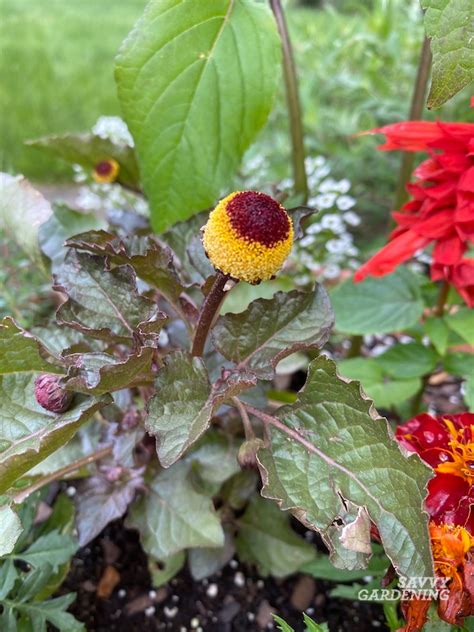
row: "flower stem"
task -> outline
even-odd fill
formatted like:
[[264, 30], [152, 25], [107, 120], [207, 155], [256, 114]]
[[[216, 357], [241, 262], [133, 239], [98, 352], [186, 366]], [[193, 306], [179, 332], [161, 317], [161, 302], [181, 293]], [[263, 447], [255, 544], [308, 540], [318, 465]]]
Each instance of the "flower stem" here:
[[434, 310], [434, 315], [439, 316], [437, 317], [442, 317], [444, 313], [446, 305], [446, 301], [450, 290], [450, 285], [448, 281], [444, 281], [441, 285], [439, 291], [438, 298], [436, 306]]
[[239, 413], [244, 427], [245, 437], [247, 441], [255, 439], [255, 434], [251, 423], [246, 409], [240, 400], [236, 397], [232, 397], [231, 400], [237, 409]]
[[220, 307], [225, 296], [224, 286], [230, 277], [218, 271], [214, 282], [202, 305], [198, 322], [196, 328], [192, 346], [192, 356], [203, 356], [204, 349], [208, 334]]
[[298, 83], [291, 42], [282, 6], [280, 0], [270, 0], [271, 8], [274, 14], [281, 40], [283, 56], [283, 67], [288, 111], [289, 115], [291, 140], [292, 144], [292, 156], [295, 193], [302, 196], [302, 204], [307, 203], [308, 193], [307, 177], [305, 167], [305, 156], [301, 109], [298, 88]]
[[112, 454], [113, 446], [109, 446], [80, 459], [36, 481], [31, 485], [21, 490], [12, 497], [13, 503], [20, 504], [23, 502], [33, 493], [50, 483], [56, 480], [59, 480], [81, 468]]
[[[420, 55], [418, 69], [413, 92], [409, 116], [409, 120], [418, 120], [422, 118], [422, 114], [425, 101], [425, 97], [431, 69], [431, 57], [430, 43], [429, 39], [425, 36]], [[403, 152], [398, 182], [395, 199], [395, 209], [399, 209], [407, 201], [408, 197], [406, 190], [406, 185], [410, 178], [413, 168], [415, 157], [414, 152]]]

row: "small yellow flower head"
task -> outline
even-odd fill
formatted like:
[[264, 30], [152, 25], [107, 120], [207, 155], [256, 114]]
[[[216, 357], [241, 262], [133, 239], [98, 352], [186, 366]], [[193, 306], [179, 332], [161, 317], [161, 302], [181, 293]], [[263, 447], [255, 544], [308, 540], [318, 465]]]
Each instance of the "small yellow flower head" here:
[[93, 176], [94, 180], [98, 183], [110, 183], [114, 182], [117, 178], [120, 170], [120, 166], [118, 162], [111, 158], [100, 162], [95, 165], [93, 172]]
[[214, 267], [229, 276], [253, 284], [269, 279], [279, 271], [290, 252], [293, 240], [293, 227], [291, 219], [284, 208], [271, 197], [263, 193], [253, 191], [233, 192], [222, 200], [211, 213], [203, 231], [203, 243], [205, 251]]

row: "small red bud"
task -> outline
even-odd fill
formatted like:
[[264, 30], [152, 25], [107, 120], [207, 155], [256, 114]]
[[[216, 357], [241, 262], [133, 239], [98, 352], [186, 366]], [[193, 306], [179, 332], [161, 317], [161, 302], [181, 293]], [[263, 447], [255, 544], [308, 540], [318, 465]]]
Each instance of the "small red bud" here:
[[72, 392], [66, 390], [61, 384], [62, 376], [51, 374], [40, 374], [35, 381], [35, 396], [38, 403], [46, 410], [56, 413], [62, 413], [69, 409], [74, 395]]

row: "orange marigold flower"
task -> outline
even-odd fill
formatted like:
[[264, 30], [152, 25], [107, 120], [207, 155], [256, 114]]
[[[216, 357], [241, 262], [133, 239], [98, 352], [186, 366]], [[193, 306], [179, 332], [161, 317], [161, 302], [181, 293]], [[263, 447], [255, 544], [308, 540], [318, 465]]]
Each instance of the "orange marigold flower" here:
[[93, 172], [93, 176], [94, 180], [98, 183], [110, 183], [115, 182], [117, 178], [120, 170], [120, 166], [118, 162], [111, 158], [100, 162], [95, 165]]
[[274, 199], [263, 193], [253, 191], [233, 192], [222, 200], [211, 213], [208, 221], [203, 230], [203, 244], [206, 252], [214, 267], [226, 275], [253, 284], [272, 278], [280, 269], [291, 250], [293, 239], [293, 227], [291, 219], [284, 208]]

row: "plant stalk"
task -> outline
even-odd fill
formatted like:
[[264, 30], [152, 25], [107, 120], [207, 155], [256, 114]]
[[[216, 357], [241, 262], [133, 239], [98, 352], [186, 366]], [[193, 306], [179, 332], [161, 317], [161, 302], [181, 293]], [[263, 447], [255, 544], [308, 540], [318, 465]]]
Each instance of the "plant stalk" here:
[[80, 459], [38, 480], [31, 485], [17, 492], [12, 498], [13, 502], [20, 505], [23, 502], [33, 493], [52, 482], [58, 480], [75, 471], [94, 462], [106, 457], [112, 454], [113, 448], [111, 445], [98, 451]]
[[[425, 36], [420, 55], [418, 67], [410, 109], [409, 120], [421, 120], [429, 78], [430, 77], [431, 63], [432, 58], [429, 39]], [[395, 198], [395, 209], [399, 210], [407, 200], [408, 196], [406, 189], [406, 185], [409, 181], [414, 166], [415, 154], [412, 152], [403, 152], [400, 169], [398, 183]]]
[[204, 349], [209, 332], [220, 307], [225, 296], [224, 288], [229, 278], [229, 276], [217, 271], [216, 277], [212, 286], [203, 303], [196, 328], [192, 346], [192, 356], [200, 357], [204, 354]]
[[246, 409], [240, 400], [236, 397], [232, 397], [231, 400], [237, 409], [239, 413], [244, 427], [245, 437], [247, 441], [255, 439], [255, 434], [251, 423]]
[[302, 204], [306, 204], [308, 197], [308, 186], [305, 165], [305, 155], [301, 108], [298, 89], [298, 81], [291, 42], [282, 6], [280, 0], [270, 0], [271, 8], [274, 14], [281, 41], [283, 56], [283, 69], [289, 118], [292, 149], [292, 157], [295, 194], [302, 195]]
[[434, 314], [435, 316], [442, 317], [445, 311], [447, 298], [450, 290], [450, 285], [448, 281], [444, 281], [440, 287], [436, 307], [435, 305]]

